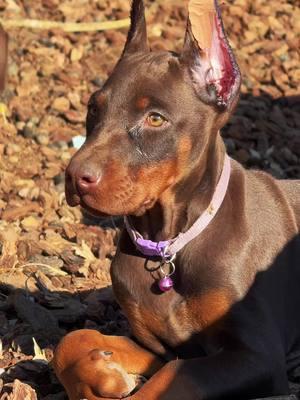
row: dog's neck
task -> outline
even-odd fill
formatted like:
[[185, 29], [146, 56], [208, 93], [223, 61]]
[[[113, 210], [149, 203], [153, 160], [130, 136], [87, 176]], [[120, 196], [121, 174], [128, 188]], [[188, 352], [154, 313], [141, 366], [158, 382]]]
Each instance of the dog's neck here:
[[202, 153], [201, 159], [189, 173], [186, 177], [163, 193], [153, 207], [140, 217], [132, 217], [132, 221], [135, 228], [146, 239], [150, 239], [155, 241], [172, 239], [180, 233], [188, 230], [201, 214], [208, 206], [212, 198], [223, 168], [225, 152], [226, 152], [224, 143], [219, 134], [218, 134], [215, 141], [209, 144], [207, 148]]

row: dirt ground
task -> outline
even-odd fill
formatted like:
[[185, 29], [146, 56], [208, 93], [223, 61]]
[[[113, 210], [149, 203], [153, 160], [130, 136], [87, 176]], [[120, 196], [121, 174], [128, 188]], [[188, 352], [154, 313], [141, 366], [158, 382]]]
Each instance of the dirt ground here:
[[[78, 208], [68, 208], [64, 193], [64, 170], [74, 150], [71, 140], [73, 136], [84, 133], [86, 105], [91, 93], [101, 86], [120, 55], [126, 36], [127, 28], [102, 32], [80, 33], [65, 33], [60, 30], [33, 30], [22, 28], [9, 28], [10, 43], [9, 48], [8, 84], [0, 99], [7, 107], [6, 117], [0, 116], [0, 372], [0, 400], [35, 400], [61, 400], [66, 398], [49, 365], [55, 344], [67, 331], [84, 327], [97, 329], [104, 333], [129, 334], [127, 321], [114, 300], [110, 286], [109, 268], [122, 222], [120, 219], [96, 220], [86, 215]], [[300, 67], [300, 9], [295, 0], [227, 0], [223, 7], [224, 23], [243, 75], [242, 93], [238, 108], [223, 132], [229, 154], [249, 168], [263, 169], [280, 178], [300, 178], [300, 99], [299, 95]], [[129, 0], [37, 0], [0, 0], [0, 19], [4, 20], [28, 18], [67, 22], [87, 22], [127, 18], [130, 7]], [[147, 0], [146, 4], [150, 43], [154, 50], [168, 49], [180, 51], [183, 43], [186, 17], [187, 0]], [[300, 367], [291, 373], [291, 388], [294, 393], [300, 393]]]

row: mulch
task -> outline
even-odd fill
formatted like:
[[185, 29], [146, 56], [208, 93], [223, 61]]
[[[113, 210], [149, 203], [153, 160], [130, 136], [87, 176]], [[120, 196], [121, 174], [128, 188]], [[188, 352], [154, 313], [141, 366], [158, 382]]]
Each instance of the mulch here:
[[[84, 133], [86, 107], [90, 94], [101, 86], [120, 55], [126, 38], [126, 29], [87, 33], [66, 33], [57, 29], [48, 31], [10, 28], [8, 83], [0, 99], [7, 106], [6, 121], [0, 114], [0, 378], [0, 400], [62, 400], [66, 398], [49, 365], [57, 341], [68, 331], [83, 327], [97, 329], [104, 333], [128, 335], [130, 331], [127, 321], [114, 299], [110, 285], [109, 269], [122, 223], [120, 219], [97, 220], [88, 216], [81, 209], [67, 207], [64, 192], [64, 171], [73, 152], [72, 137]], [[243, 75], [241, 99], [234, 115], [222, 132], [229, 154], [247, 167], [263, 169], [280, 178], [300, 179], [300, 99], [298, 86], [300, 79], [300, 9], [293, 0], [230, 0], [222, 6], [225, 25]], [[25, 18], [80, 22], [86, 22], [127, 18], [129, 11], [129, 1], [114, 0], [97, 2], [90, 0], [46, 0], [36, 1], [0, 0], [0, 18], [8, 19]], [[147, 0], [146, 4], [150, 43], [154, 50], [171, 49], [179, 52], [183, 43], [187, 4], [187, 0]], [[291, 385], [293, 393], [300, 393], [300, 367], [291, 373]]]

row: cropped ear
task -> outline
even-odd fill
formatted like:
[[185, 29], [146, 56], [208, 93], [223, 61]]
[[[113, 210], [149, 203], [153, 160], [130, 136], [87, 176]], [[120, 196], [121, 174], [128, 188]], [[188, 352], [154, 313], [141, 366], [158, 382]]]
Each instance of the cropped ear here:
[[189, 14], [183, 51], [181, 57], [181, 61], [189, 71], [196, 91], [203, 101], [211, 104], [215, 104], [218, 108], [229, 110], [235, 102], [238, 95], [241, 81], [240, 71], [231, 48], [229, 44], [225, 33], [217, 0], [190, 0], [189, 5]]
[[128, 33], [127, 40], [123, 52], [123, 54], [138, 52], [147, 51], [149, 50], [147, 38], [147, 32], [145, 14], [145, 10], [143, 0], [133, 0], [131, 8], [131, 24], [130, 29]]
[[7, 66], [8, 50], [8, 36], [7, 34], [0, 25], [0, 94], [2, 90], [4, 90], [6, 75]]

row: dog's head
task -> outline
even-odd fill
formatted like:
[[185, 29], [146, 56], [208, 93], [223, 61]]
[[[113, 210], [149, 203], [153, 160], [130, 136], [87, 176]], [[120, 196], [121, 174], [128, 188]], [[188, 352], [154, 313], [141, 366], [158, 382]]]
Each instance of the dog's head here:
[[83, 147], [73, 156], [66, 173], [66, 190], [67, 200], [70, 205], [80, 204], [95, 214], [102, 213], [116, 215], [141, 215], [155, 204], [166, 190], [174, 188], [197, 164], [216, 136], [218, 131], [226, 122], [237, 100], [240, 83], [240, 74], [232, 52], [225, 36], [218, 7], [214, 0], [190, 0], [189, 15], [183, 51], [180, 55], [169, 52], [151, 52], [148, 46], [143, 0], [133, 0], [131, 16], [131, 25], [123, 53], [113, 72], [102, 88], [91, 96], [88, 108], [87, 121], [87, 137]]

